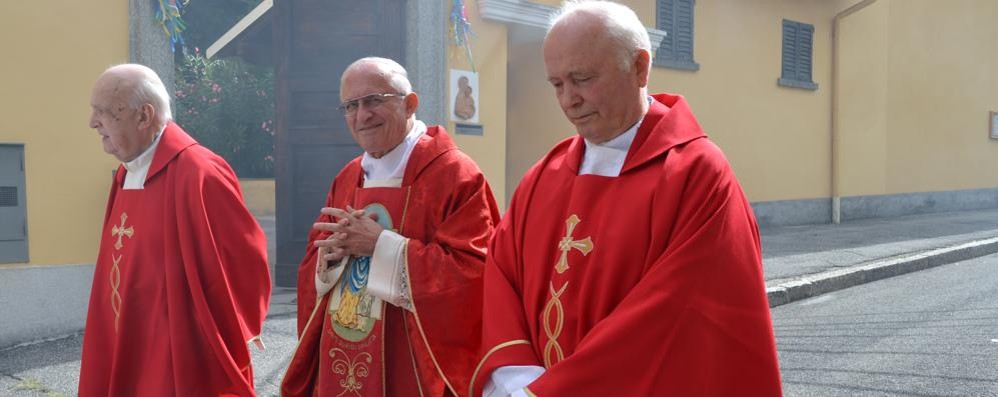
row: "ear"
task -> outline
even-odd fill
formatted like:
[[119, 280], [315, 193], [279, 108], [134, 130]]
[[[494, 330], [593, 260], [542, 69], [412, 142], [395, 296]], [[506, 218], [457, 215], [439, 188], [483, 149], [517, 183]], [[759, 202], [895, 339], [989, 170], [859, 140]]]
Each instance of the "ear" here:
[[419, 103], [418, 95], [414, 91], [404, 97], [404, 102], [406, 113], [407, 118], [413, 115], [418, 107]]
[[152, 127], [155, 121], [156, 110], [152, 104], [147, 103], [142, 105], [139, 109], [139, 126], [142, 128], [147, 128]]
[[636, 73], [636, 77], [640, 87], [647, 87], [649, 81], [650, 67], [651, 60], [650, 59], [650, 52], [645, 49], [639, 49], [635, 57], [632, 70]]

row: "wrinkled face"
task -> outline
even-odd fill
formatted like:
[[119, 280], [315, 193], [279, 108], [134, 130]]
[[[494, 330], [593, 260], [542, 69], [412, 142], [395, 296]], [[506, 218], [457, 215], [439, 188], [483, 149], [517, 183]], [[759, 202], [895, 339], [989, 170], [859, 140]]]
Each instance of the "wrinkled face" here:
[[364, 151], [377, 158], [392, 150], [404, 140], [409, 128], [407, 121], [414, 114], [418, 101], [416, 94], [412, 93], [404, 97], [388, 96], [373, 100], [369, 99], [372, 94], [400, 94], [386, 79], [370, 66], [363, 66], [349, 71], [343, 78], [340, 91], [342, 103], [357, 100], [355, 111], [345, 114], [346, 122], [355, 140]]
[[140, 131], [140, 124], [142, 120], [141, 110], [129, 108], [127, 101], [127, 94], [120, 83], [112, 77], [104, 75], [98, 80], [93, 89], [91, 99], [91, 106], [92, 110], [89, 123], [90, 127], [96, 129], [101, 137], [104, 151], [112, 155], [122, 162], [128, 162], [139, 156], [151, 143], [153, 136], [148, 136]]
[[641, 117], [645, 100], [642, 89], [647, 83], [647, 68], [641, 65], [642, 56], [632, 60], [630, 71], [622, 70], [615, 47], [599, 26], [579, 20], [564, 24], [560, 23], [552, 29], [544, 43], [543, 54], [549, 81], [555, 89], [559, 104], [569, 121], [574, 125], [581, 136], [594, 143], [602, 143], [622, 133]]

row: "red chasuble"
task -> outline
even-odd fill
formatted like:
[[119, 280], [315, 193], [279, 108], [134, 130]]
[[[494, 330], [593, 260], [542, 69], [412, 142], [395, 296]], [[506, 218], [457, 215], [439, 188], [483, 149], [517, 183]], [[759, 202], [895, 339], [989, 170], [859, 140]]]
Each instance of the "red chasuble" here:
[[578, 135], [560, 143], [524, 176], [490, 246], [485, 278], [483, 359], [473, 377], [476, 396], [495, 368], [512, 365], [538, 365], [547, 371], [527, 388], [538, 396], [780, 396], [781, 388], [773, 332], [764, 285], [759, 236], [752, 211], [723, 153], [708, 140], [685, 101], [680, 96], [656, 95], [630, 148], [619, 176], [577, 175], [586, 144]]
[[265, 235], [243, 203], [238, 180], [224, 160], [198, 144], [172, 121], [166, 128], [157, 147], [142, 190], [122, 190], [126, 170], [120, 166], [113, 182], [106, 212], [85, 329], [79, 389], [79, 396], [255, 396], [247, 342], [260, 334], [271, 294]]
[[[417, 143], [409, 159], [400, 188], [364, 188], [360, 158], [349, 163], [333, 181], [325, 206], [340, 208], [349, 206], [379, 213], [379, 222], [409, 239], [405, 255], [408, 283], [415, 311], [404, 310], [366, 294], [365, 289], [369, 258], [352, 258], [334, 289], [318, 298], [314, 282], [317, 250], [312, 242], [328, 237], [328, 233], [311, 232], [305, 257], [300, 265], [298, 287], [298, 327], [300, 340], [282, 384], [282, 396], [424, 396], [465, 395], [480, 346], [483, 263], [488, 242], [499, 217], [493, 195], [484, 176], [471, 159], [459, 151], [441, 127], [430, 127]], [[330, 216], [320, 216], [316, 222], [334, 222]]]

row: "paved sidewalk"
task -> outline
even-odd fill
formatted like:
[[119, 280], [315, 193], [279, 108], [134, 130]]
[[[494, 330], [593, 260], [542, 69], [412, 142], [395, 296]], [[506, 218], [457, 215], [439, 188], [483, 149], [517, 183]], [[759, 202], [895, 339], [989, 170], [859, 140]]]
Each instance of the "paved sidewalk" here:
[[838, 225], [819, 225], [765, 228], [761, 230], [765, 273], [771, 306], [778, 305], [883, 278], [998, 252], [998, 208], [989, 210], [954, 212], [854, 221]]

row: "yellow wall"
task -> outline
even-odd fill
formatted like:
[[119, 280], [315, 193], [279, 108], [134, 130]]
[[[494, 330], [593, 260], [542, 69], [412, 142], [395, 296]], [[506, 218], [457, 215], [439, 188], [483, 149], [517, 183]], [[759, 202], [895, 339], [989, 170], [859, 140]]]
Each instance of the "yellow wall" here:
[[7, 55], [0, 79], [0, 108], [4, 109], [4, 117], [0, 117], [0, 142], [25, 144], [26, 191], [28, 218], [30, 264], [93, 263], [96, 256], [100, 230], [112, 171], [118, 163], [102, 151], [96, 132], [88, 128], [90, 85], [107, 66], [128, 60], [128, 1], [72, 2], [40, 0], [5, 2], [0, 17], [0, 45]]
[[543, 37], [543, 30], [516, 28], [520, 34], [517, 41], [510, 46], [509, 79], [508, 95], [510, 103], [510, 112], [507, 118], [509, 126], [508, 136], [506, 196], [507, 200], [511, 197], [523, 174], [558, 142], [575, 133], [574, 127], [568, 122], [558, 104], [552, 86], [548, 81], [542, 56], [541, 44]]
[[[479, 74], [479, 92], [478, 96], [480, 103], [476, 104], [479, 114], [479, 123], [483, 125], [484, 132], [482, 136], [456, 135], [454, 122], [448, 122], [447, 127], [457, 145], [475, 161], [486, 176], [499, 204], [501, 210], [505, 210], [505, 190], [506, 170], [505, 166], [507, 101], [506, 97], [507, 53], [507, 42], [506, 25], [483, 22], [478, 13], [477, 2], [468, 0], [465, 4], [468, 17], [475, 35], [470, 39], [475, 69]], [[448, 53], [447, 69], [442, 77], [448, 81], [446, 91], [449, 101], [453, 101], [449, 93], [449, 69], [473, 70], [464, 48], [449, 44]], [[446, 10], [450, 10], [452, 2], [448, 0], [437, 0], [445, 3]], [[446, 103], [449, 115], [453, 103]]]
[[[830, 193], [830, 25], [835, 13], [850, 6], [854, 1], [757, 0], [750, 2], [719, 0], [698, 0], [696, 4], [694, 57], [701, 69], [695, 72], [653, 66], [649, 91], [679, 93], [685, 96], [713, 140], [725, 151], [750, 199], [760, 201], [827, 197]], [[509, 132], [507, 194], [527, 169], [556, 142], [575, 133], [558, 108], [549, 84], [545, 80], [539, 41], [510, 44]], [[813, 76], [820, 89], [812, 91], [781, 87], [775, 82], [780, 78], [782, 18], [808, 23], [815, 25]], [[654, 0], [649, 0], [620, 1], [635, 9], [646, 26], [655, 27]], [[536, 3], [550, 5], [560, 4], [555, 0], [543, 0]]]
[[886, 171], [887, 175], [886, 193], [997, 187], [998, 180], [998, 140], [988, 139], [988, 111], [998, 111], [998, 54], [995, 50], [995, 39], [998, 35], [998, 2], [986, 0], [940, 2], [928, 0], [880, 0], [889, 3], [890, 44], [889, 55], [888, 137]]
[[840, 29], [840, 95], [838, 99], [840, 147], [839, 183], [841, 196], [892, 194], [996, 187], [998, 174], [992, 171], [998, 164], [998, 141], [988, 139], [988, 112], [998, 110], [998, 93], [994, 88], [998, 82], [998, 57], [989, 38], [998, 37], [998, 27], [991, 23], [998, 15], [998, 3], [985, 1], [938, 2], [922, 0], [882, 0], [843, 19]]
[[251, 213], [257, 216], [274, 216], [276, 209], [275, 180], [270, 178], [262, 179], [242, 178], [239, 180], [245, 204]]
[[889, 40], [889, 2], [882, 0], [842, 18], [838, 27], [839, 43], [837, 96], [836, 100], [838, 145], [836, 160], [838, 172], [838, 196], [874, 195], [887, 193], [888, 176], [885, 161], [888, 155], [888, 109], [889, 71], [888, 66]]
[[[697, 0], [695, 11], [694, 58], [701, 68], [696, 72], [654, 67], [650, 87], [651, 92], [667, 91], [683, 94], [713, 141], [725, 152], [750, 200], [754, 202], [776, 200], [821, 198], [830, 195], [830, 87], [831, 21], [837, 12], [850, 6], [852, 1], [757, 0], [749, 2], [718, 0]], [[778, 86], [782, 57], [782, 19], [787, 19], [814, 25], [813, 80], [819, 87], [814, 91]], [[646, 22], [653, 27], [650, 17]]]

